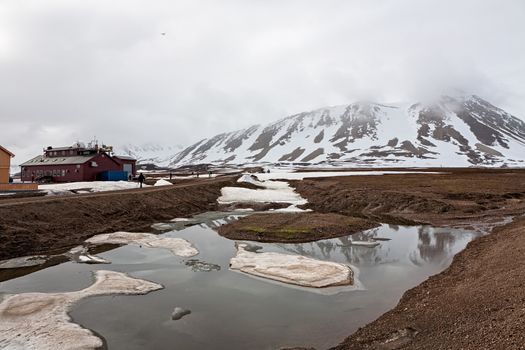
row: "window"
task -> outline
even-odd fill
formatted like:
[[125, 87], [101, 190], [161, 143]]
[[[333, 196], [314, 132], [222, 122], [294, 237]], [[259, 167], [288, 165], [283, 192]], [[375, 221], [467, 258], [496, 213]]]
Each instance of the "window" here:
[[66, 176], [66, 172], [63, 168], [61, 171], [61, 175], [62, 177]]

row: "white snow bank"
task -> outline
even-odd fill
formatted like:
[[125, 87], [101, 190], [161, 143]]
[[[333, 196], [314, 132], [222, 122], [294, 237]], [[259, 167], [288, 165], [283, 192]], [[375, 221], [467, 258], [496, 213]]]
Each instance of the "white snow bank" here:
[[30, 349], [49, 350], [82, 349], [88, 350], [101, 348], [104, 344], [102, 340], [87, 329], [73, 323], [68, 313], [74, 304], [83, 298], [100, 295], [124, 294], [135, 295], [145, 294], [163, 288], [162, 285], [139, 279], [132, 278], [120, 272], [108, 271], [95, 271], [96, 282], [89, 287], [80, 291], [60, 293], [29, 293], [7, 296], [0, 305], [0, 347], [10, 349]]
[[284, 208], [275, 209], [271, 209], [268, 211], [279, 212], [297, 213], [302, 212], [310, 212], [313, 210], [311, 209], [303, 209], [299, 208], [295, 205], [291, 205], [291, 206]]
[[308, 287], [321, 288], [333, 286], [349, 285], [353, 284], [353, 271], [349, 266], [338, 263], [318, 260], [298, 255], [290, 255], [272, 252], [260, 253], [254, 253], [246, 250], [247, 244], [239, 244], [237, 248], [237, 253], [235, 257], [230, 260], [230, 269], [237, 270], [252, 275], [285, 283]]
[[67, 258], [71, 260], [79, 263], [96, 264], [108, 264], [111, 262], [98, 256], [89, 254], [88, 248], [84, 246], [80, 245], [75, 247], [71, 249], [66, 253], [64, 254]]
[[161, 179], [155, 182], [154, 186], [171, 186], [172, 184], [172, 183], [164, 179]]
[[192, 220], [188, 218], [187, 218], [175, 218], [169, 221], [174, 222], [188, 222]]
[[225, 187], [221, 189], [221, 197], [217, 200], [221, 204], [229, 204], [239, 202], [250, 202], [273, 203], [271, 202], [280, 203], [288, 203], [298, 205], [306, 204], [307, 200], [303, 198], [284, 182], [283, 184], [287, 186], [280, 189], [265, 189], [255, 190], [237, 187]]
[[265, 185], [263, 182], [259, 181], [257, 177], [251, 174], [243, 174], [237, 181], [237, 182], [242, 183], [249, 183], [258, 186], [265, 187]]
[[239, 202], [278, 203], [289, 203], [293, 205], [299, 205], [306, 204], [307, 200], [301, 197], [287, 182], [281, 181], [260, 181], [252, 175], [246, 174], [239, 178], [238, 182], [250, 183], [264, 188], [260, 189], [250, 189], [238, 187], [225, 187], [221, 189], [221, 196], [218, 200], [218, 203], [223, 204], [229, 204]]
[[[139, 183], [135, 182], [121, 181], [96, 181], [92, 182], [75, 182], [69, 183], [51, 184], [47, 184], [39, 185], [39, 189], [46, 191], [50, 195], [57, 195], [70, 194], [72, 190], [78, 190], [89, 189], [90, 192], [99, 192], [119, 190], [134, 189], [140, 187]], [[150, 187], [144, 184], [143, 187]]]
[[153, 248], [169, 249], [174, 255], [185, 257], [189, 257], [197, 255], [199, 252], [191, 243], [182, 238], [164, 237], [148, 233], [116, 232], [114, 233], [102, 234], [94, 236], [85, 241], [86, 243], [97, 244], [132, 244], [138, 246], [143, 246]]

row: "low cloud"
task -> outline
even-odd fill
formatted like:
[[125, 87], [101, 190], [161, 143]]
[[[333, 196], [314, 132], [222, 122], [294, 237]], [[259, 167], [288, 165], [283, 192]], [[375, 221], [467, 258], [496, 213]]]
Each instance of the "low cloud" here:
[[20, 153], [20, 158], [26, 158], [48, 145], [62, 145], [94, 137], [112, 144], [155, 142], [185, 145], [214, 134], [274, 120], [287, 115], [327, 105], [343, 104], [362, 99], [384, 102], [419, 99], [439, 93], [458, 90], [478, 94], [519, 117], [525, 118], [525, 23], [522, 19], [525, 3], [519, 0], [412, 1], [298, 1], [225, 0], [220, 2], [209, 0], [156, 1], [120, 0], [114, 1], [30, 0], [26, 1], [4, 0], [0, 5], [0, 121], [0, 143]]

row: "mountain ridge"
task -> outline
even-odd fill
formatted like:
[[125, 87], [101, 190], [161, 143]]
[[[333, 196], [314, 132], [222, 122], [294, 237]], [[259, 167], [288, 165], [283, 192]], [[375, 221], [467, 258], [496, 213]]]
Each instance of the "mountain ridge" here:
[[298, 163], [343, 165], [420, 166], [523, 166], [525, 159], [525, 123], [521, 120], [475, 95], [458, 97], [443, 96], [433, 103], [418, 102], [395, 104], [388, 104], [365, 101], [359, 101], [351, 104], [319, 108], [308, 112], [297, 113], [266, 125], [256, 125], [231, 132], [224, 132], [191, 145], [172, 157], [170, 165], [175, 166], [201, 163], [224, 164], [271, 163]]

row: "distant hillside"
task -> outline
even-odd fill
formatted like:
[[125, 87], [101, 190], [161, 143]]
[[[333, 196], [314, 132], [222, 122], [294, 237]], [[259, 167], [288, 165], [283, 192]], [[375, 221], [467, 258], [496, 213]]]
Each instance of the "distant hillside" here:
[[368, 102], [358, 102], [347, 105], [323, 108], [294, 115], [264, 126], [256, 125], [246, 129], [217, 135], [211, 138], [202, 140], [169, 157], [171, 166], [204, 163], [223, 163], [238, 164], [267, 162], [324, 164], [329, 163], [336, 165], [415, 166], [521, 166], [525, 165], [525, 123], [519, 119], [475, 95], [458, 97], [443, 96], [434, 103], [426, 104], [418, 102], [390, 105]]
[[115, 154], [132, 156], [137, 160], [139, 164], [154, 164], [158, 166], [168, 166], [172, 161], [172, 159], [176, 153], [180, 152], [184, 148], [181, 146], [168, 146], [150, 143], [136, 145], [130, 144], [117, 146], [114, 150]]

